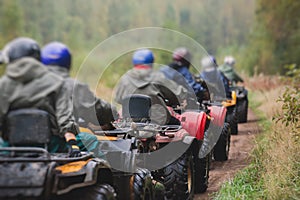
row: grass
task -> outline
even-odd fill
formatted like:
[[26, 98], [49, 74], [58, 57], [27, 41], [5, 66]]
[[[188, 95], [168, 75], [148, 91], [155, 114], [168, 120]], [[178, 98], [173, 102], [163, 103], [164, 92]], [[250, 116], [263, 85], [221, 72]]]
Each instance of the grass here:
[[[262, 132], [255, 140], [256, 144], [252, 154], [252, 160], [251, 165], [241, 171], [231, 180], [223, 185], [218, 193], [214, 194], [214, 199], [220, 200], [227, 199], [300, 199], [300, 149], [299, 141], [295, 139], [295, 132], [300, 131], [290, 126], [286, 127], [284, 124], [275, 122], [271, 120], [274, 115], [281, 111], [281, 105], [276, 100], [283, 92], [283, 85], [278, 77], [266, 77], [260, 75], [245, 81], [249, 84], [250, 94], [250, 106], [260, 119], [259, 125], [260, 125]], [[251, 83], [255, 83], [253, 86]]]

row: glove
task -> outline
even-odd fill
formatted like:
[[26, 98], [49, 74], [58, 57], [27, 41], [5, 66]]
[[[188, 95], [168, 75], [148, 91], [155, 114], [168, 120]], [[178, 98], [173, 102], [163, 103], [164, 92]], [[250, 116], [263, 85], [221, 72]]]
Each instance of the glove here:
[[77, 143], [76, 140], [72, 139], [67, 142], [67, 143], [69, 147], [69, 157], [79, 157], [81, 156], [81, 152], [78, 146], [77, 147]]
[[117, 129], [111, 124], [113, 123], [106, 123], [108, 124], [101, 125], [101, 129], [105, 131], [106, 130], [112, 130]]

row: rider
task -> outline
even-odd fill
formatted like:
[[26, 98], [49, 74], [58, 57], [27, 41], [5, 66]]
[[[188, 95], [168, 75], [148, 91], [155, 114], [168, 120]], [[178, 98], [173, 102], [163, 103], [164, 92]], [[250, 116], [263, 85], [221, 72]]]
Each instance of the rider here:
[[191, 54], [187, 48], [183, 47], [178, 47], [180, 48], [175, 49], [172, 56], [173, 60], [174, 61], [167, 66], [162, 67], [160, 70], [164, 73], [166, 77], [174, 81], [175, 81], [184, 87], [188, 90], [190, 95], [194, 94], [198, 97], [202, 96], [205, 91], [201, 84], [195, 81], [192, 74], [191, 74], [189, 70], [191, 58]]
[[232, 85], [238, 82], [244, 82], [242, 78], [235, 72], [234, 67], [235, 61], [234, 57], [230, 56], [226, 56], [224, 59], [224, 64], [218, 67], [219, 70], [228, 78]]
[[135, 51], [133, 55], [132, 60], [134, 68], [129, 71], [121, 77], [115, 93], [115, 98], [116, 102], [121, 104], [123, 99], [129, 95], [134, 94], [142, 94], [150, 96], [152, 101], [151, 112], [151, 120], [159, 124], [172, 124], [174, 119], [172, 118], [170, 113], [167, 108], [167, 104], [172, 106], [176, 105], [180, 105], [185, 100], [187, 91], [183, 87], [178, 85], [174, 82], [166, 78], [161, 72], [155, 71], [153, 69], [154, 56], [152, 51], [148, 49], [140, 49]]
[[47, 66], [50, 71], [64, 78], [66, 83], [67, 88], [67, 92], [73, 103], [74, 113], [75, 119], [82, 127], [80, 128], [81, 132], [77, 136], [78, 141], [83, 141], [79, 143], [81, 149], [92, 151], [98, 155], [103, 153], [97, 151], [98, 142], [97, 138], [92, 134], [85, 134], [90, 132], [90, 130], [85, 128], [94, 128], [100, 125], [98, 128], [105, 130], [110, 129], [115, 129], [111, 123], [114, 119], [118, 115], [116, 109], [107, 102], [101, 99], [96, 97], [93, 92], [89, 89], [88, 85], [82, 83], [70, 77], [69, 74], [71, 67], [71, 60], [72, 56], [69, 49], [65, 44], [58, 42], [50, 42], [42, 48], [41, 55], [41, 59], [43, 63]]
[[117, 112], [115, 108], [111, 106], [108, 102], [96, 97], [93, 92], [89, 89], [88, 85], [82, 83], [70, 77], [69, 74], [71, 67], [71, 61], [72, 57], [71, 53], [69, 49], [65, 44], [58, 42], [51, 42], [43, 47], [41, 53], [41, 60], [48, 68], [52, 72], [63, 77], [69, 89], [69, 95], [73, 101], [74, 111], [74, 115], [77, 121], [81, 123], [84, 121], [86, 124], [91, 123], [94, 125], [99, 125], [103, 127], [109, 127], [111, 122], [114, 121], [114, 116], [117, 116]]
[[203, 69], [200, 75], [201, 78], [205, 80], [206, 83], [209, 87], [209, 91], [211, 95], [211, 97], [217, 97], [215, 96], [231, 98], [231, 91], [229, 87], [229, 81], [221, 71], [219, 71], [217, 67], [218, 67], [217, 62], [214, 56], [210, 55], [203, 58], [202, 57], [201, 64], [203, 68]]
[[[37, 42], [29, 38], [20, 37], [13, 40], [6, 45], [3, 52], [6, 63], [8, 63], [5, 73], [0, 79], [0, 125], [2, 124], [5, 117], [9, 111], [25, 108], [36, 108], [49, 112], [52, 136], [49, 146], [49, 150], [52, 152], [65, 151], [68, 143], [70, 157], [76, 157], [81, 155], [75, 136], [78, 132], [78, 127], [74, 119], [72, 106], [69, 96], [63, 92], [67, 89], [62, 78], [48, 71], [40, 62], [40, 48]], [[7, 136], [4, 135], [5, 140]]]

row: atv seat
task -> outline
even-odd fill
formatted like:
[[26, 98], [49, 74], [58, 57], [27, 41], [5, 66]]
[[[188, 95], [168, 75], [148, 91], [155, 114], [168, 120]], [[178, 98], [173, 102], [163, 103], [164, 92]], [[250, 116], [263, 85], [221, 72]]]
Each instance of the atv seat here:
[[44, 111], [36, 109], [20, 109], [18, 110], [10, 111], [7, 116], [5, 120], [4, 130], [4, 134], [8, 141], [12, 146], [23, 146], [42, 145], [46, 145], [50, 140], [51, 133], [50, 124], [49, 114]]
[[151, 103], [151, 99], [149, 96], [137, 94], [133, 94], [124, 98], [122, 101], [122, 114], [124, 119], [132, 119], [132, 121], [137, 122], [143, 122], [150, 121], [150, 113]]

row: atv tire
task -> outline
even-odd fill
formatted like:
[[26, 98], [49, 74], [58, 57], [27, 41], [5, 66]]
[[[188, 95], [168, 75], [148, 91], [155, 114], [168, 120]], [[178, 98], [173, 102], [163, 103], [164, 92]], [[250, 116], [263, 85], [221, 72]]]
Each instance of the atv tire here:
[[244, 98], [239, 100], [238, 103], [238, 122], [241, 123], [245, 123], [247, 122], [248, 108], [248, 101], [247, 96]]
[[230, 126], [228, 123], [224, 123], [224, 126], [221, 134], [214, 148], [213, 154], [215, 162], [216, 161], [224, 161], [228, 160], [229, 151], [230, 147]]
[[203, 158], [199, 158], [198, 156], [194, 158], [195, 166], [195, 193], [203, 193], [207, 190], [208, 186], [209, 172], [210, 165], [210, 161], [211, 153], [210, 153]]
[[231, 132], [229, 132], [233, 135], [237, 135], [238, 133], [238, 117], [237, 106], [235, 106], [232, 112], [231, 114], [230, 112], [230, 118], [231, 118], [229, 122], [230, 126], [230, 128]]
[[153, 190], [151, 172], [146, 169], [139, 168], [133, 177], [133, 190], [132, 194], [134, 195], [134, 200], [152, 200], [153, 198], [152, 193], [153, 195]]
[[114, 189], [111, 185], [107, 184], [97, 184], [97, 185], [86, 187], [88, 188], [84, 188], [80, 189], [73, 194], [71, 198], [69, 195], [69, 197], [65, 199], [69, 199], [86, 200], [116, 200], [116, 193]]
[[184, 154], [174, 162], [163, 169], [164, 184], [166, 192], [166, 199], [178, 200], [182, 200], [193, 199], [194, 191], [194, 185], [195, 181], [194, 172], [194, 166], [193, 157], [191, 153], [192, 152], [187, 152]]

